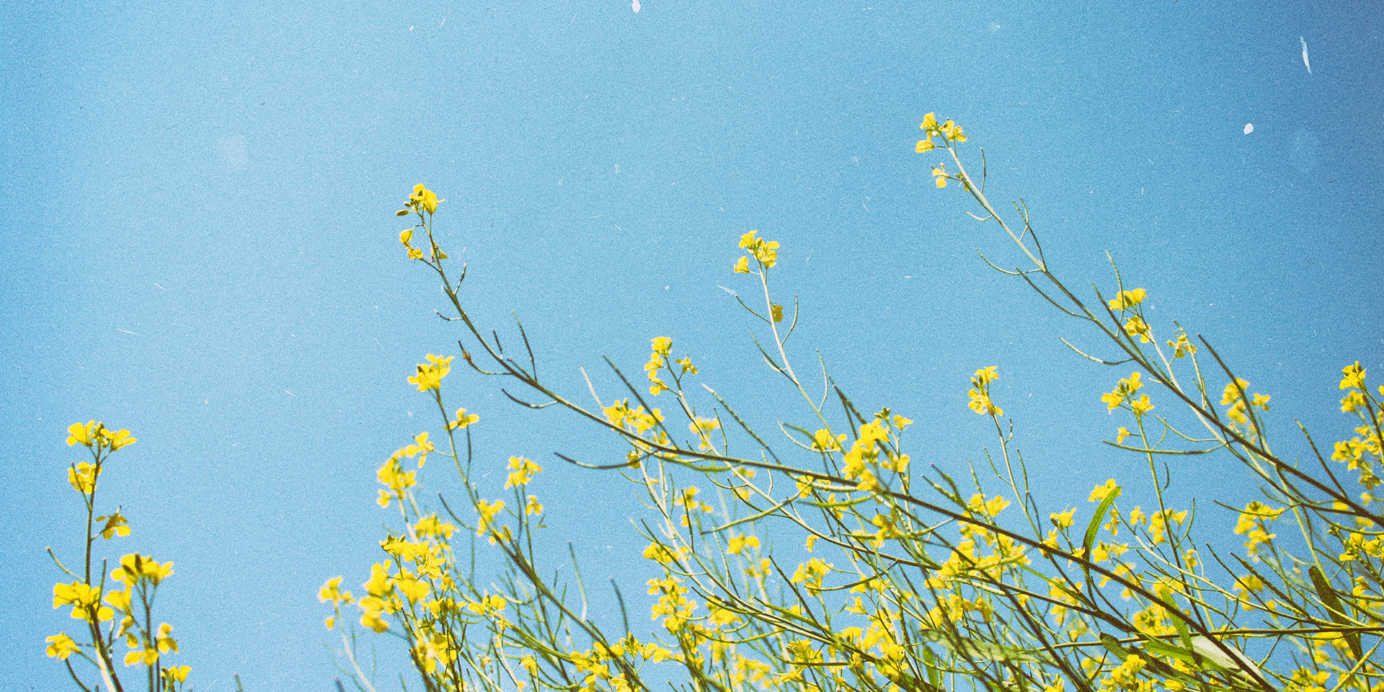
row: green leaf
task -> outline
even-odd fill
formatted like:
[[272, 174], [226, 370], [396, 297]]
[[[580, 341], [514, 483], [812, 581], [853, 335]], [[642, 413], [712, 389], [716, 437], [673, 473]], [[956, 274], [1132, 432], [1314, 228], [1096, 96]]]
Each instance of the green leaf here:
[[920, 637], [940, 644], [953, 652], [959, 652], [971, 658], [1000, 662], [1033, 663], [1039, 662], [1041, 659], [1028, 650], [984, 641], [974, 640], [958, 636], [958, 642], [954, 642], [940, 632], [928, 630], [919, 633]]
[[1120, 645], [1117, 639], [1108, 633], [1100, 633], [1099, 638], [1100, 642], [1105, 648], [1119, 657], [1122, 662], [1130, 656], [1130, 652]]
[[1203, 665], [1210, 663], [1222, 669], [1248, 674], [1262, 679], [1262, 672], [1252, 661], [1237, 649], [1226, 644], [1231, 653], [1229, 656], [1213, 641], [1203, 636], [1197, 636], [1192, 639], [1193, 650], [1204, 659]]
[[936, 659], [931, 649], [927, 647], [923, 647], [923, 658], [925, 666], [927, 670], [928, 679], [931, 686], [941, 690], [943, 681], [941, 672], [937, 666]]
[[[1338, 625], [1344, 627], [1349, 627], [1350, 623], [1345, 619], [1344, 612], [1336, 593], [1319, 568], [1314, 565], [1309, 568], [1309, 575], [1319, 597], [1328, 610], [1333, 621]], [[1362, 658], [1362, 649], [1359, 634], [1355, 632], [1343, 633], [1357, 662]]]
[[1098, 530], [1103, 522], [1108, 511], [1116, 498], [1121, 494], [1122, 490], [1121, 486], [1116, 486], [1104, 499], [1098, 507], [1086, 530], [1083, 544], [1084, 548], [1083, 557], [1089, 560]]

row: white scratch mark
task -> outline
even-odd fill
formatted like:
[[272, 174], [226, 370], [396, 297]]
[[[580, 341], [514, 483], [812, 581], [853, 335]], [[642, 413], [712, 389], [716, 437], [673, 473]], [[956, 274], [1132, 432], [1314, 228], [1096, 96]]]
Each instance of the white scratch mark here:
[[1302, 56], [1304, 64], [1310, 74], [1312, 73], [1310, 65], [1308, 50], [1304, 37], [1300, 36], [1300, 40], [1302, 48]]
[[641, 9], [641, 5], [639, 0], [633, 0], [632, 9], [634, 13], [638, 13]]
[[136, 333], [122, 328], [117, 328], [117, 330], [124, 333], [133, 335], [137, 335]]
[[297, 396], [292, 393], [292, 392], [286, 389], [283, 389], [284, 392], [290, 396]]
[[736, 292], [731, 289], [718, 285], [718, 289], [719, 288], [733, 296], [739, 296]]
[[166, 291], [167, 290], [156, 282], [155, 281], [154, 285], [162, 290]]
[[1254, 128], [1252, 123], [1247, 123], [1243, 129], [1243, 133], [1247, 135], [1253, 132]]

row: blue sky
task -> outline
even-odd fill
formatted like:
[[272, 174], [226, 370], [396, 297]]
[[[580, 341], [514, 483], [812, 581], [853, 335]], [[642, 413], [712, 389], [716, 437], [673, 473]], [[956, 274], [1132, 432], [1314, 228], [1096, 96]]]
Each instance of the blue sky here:
[[[419, 431], [438, 429], [424, 398], [404, 381], [425, 353], [455, 354], [460, 331], [432, 316], [443, 297], [429, 274], [404, 259], [393, 213], [418, 181], [447, 198], [436, 220], [449, 253], [471, 264], [465, 294], [479, 319], [503, 331], [519, 314], [554, 385], [580, 397], [584, 366], [608, 397], [618, 392], [601, 356], [638, 375], [652, 337], [666, 335], [700, 364], [703, 380], [767, 424], [805, 415], [756, 358], [750, 321], [723, 289], [751, 290], [731, 269], [739, 235], [753, 228], [783, 244], [776, 285], [804, 306], [794, 357], [804, 366], [820, 355], [862, 408], [889, 406], [919, 422], [910, 431], [913, 458], [959, 473], [993, 444], [985, 422], [964, 408], [970, 373], [997, 364], [996, 399], [1011, 417], [1042, 496], [1057, 509], [1111, 476], [1140, 482], [1140, 461], [1104, 448], [1116, 425], [1097, 398], [1128, 372], [1082, 363], [1057, 338], [1093, 345], [1090, 334], [1050, 312], [1020, 284], [985, 268], [975, 249], [1011, 267], [1020, 260], [994, 226], [972, 223], [961, 190], [935, 190], [927, 168], [941, 159], [912, 151], [924, 112], [955, 119], [989, 156], [991, 199], [1025, 198], [1052, 263], [1074, 288], [1113, 290], [1107, 250], [1131, 284], [1148, 288], [1155, 330], [1179, 323], [1209, 339], [1274, 405], [1271, 424], [1288, 455], [1304, 453], [1293, 419], [1333, 441], [1346, 432], [1335, 384], [1346, 363], [1384, 373], [1381, 222], [1384, 218], [1384, 20], [1365, 4], [1219, 2], [1073, 3], [1057, 8], [1020, 2], [801, 3], [664, 1], [477, 3], [8, 3], [0, 11], [0, 197], [7, 220], [0, 256], [0, 488], [4, 488], [0, 688], [61, 689], [66, 671], [43, 654], [43, 638], [74, 623], [49, 605], [59, 574], [42, 549], [77, 558], [82, 512], [63, 470], [80, 456], [63, 444], [68, 424], [94, 418], [138, 436], [103, 477], [102, 495], [129, 517], [135, 533], [111, 549], [175, 561], [176, 574], [158, 597], [200, 690], [228, 690], [237, 671], [248, 689], [329, 689], [336, 673], [315, 590], [330, 576], [364, 582], [390, 516], [373, 504], [375, 468]], [[619, 477], [564, 468], [554, 451], [597, 461], [620, 455], [619, 446], [560, 413], [518, 411], [491, 381], [456, 370], [448, 402], [479, 413], [478, 460], [498, 489], [506, 458], [521, 454], [544, 463], [551, 541], [573, 546], [633, 594], [646, 577], [628, 517], [640, 507]], [[1253, 497], [1248, 476], [1225, 459], [1198, 459], [1174, 470], [1174, 485], [1200, 500], [1209, 529], [1221, 524], [1209, 500]], [[428, 489], [457, 491], [441, 465], [424, 474]], [[398, 664], [398, 646], [380, 639], [381, 671]]]

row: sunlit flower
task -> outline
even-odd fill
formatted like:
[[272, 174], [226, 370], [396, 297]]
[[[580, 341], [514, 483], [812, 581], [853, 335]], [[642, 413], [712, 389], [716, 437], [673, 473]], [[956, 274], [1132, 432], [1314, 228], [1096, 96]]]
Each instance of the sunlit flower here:
[[48, 644], [46, 651], [48, 657], [55, 657], [61, 660], [65, 660], [73, 653], [79, 652], [79, 647], [76, 642], [63, 632], [49, 637], [45, 640]]

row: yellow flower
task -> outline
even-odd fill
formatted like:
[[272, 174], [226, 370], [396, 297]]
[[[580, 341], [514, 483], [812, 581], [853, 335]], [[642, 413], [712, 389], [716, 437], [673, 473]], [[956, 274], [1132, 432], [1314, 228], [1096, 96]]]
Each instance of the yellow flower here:
[[759, 538], [752, 536], [747, 536], [735, 535], [729, 540], [726, 552], [733, 555], [739, 554], [747, 547], [752, 547], [756, 548], [760, 546]]
[[408, 378], [408, 383], [417, 385], [418, 391], [436, 390], [440, 388], [440, 382], [450, 371], [450, 363], [455, 356], [443, 357], [428, 354], [424, 357], [429, 363], [416, 365], [416, 375]]
[[1112, 311], [1117, 310], [1123, 311], [1134, 307], [1142, 303], [1146, 296], [1146, 291], [1142, 288], [1137, 288], [1130, 291], [1121, 291], [1117, 293], [1114, 299], [1108, 301], [1108, 306]]
[[525, 510], [525, 514], [539, 515], [543, 512], [544, 508], [539, 502], [537, 497], [533, 495], [528, 495]]
[[318, 596], [321, 602], [345, 603], [349, 604], [354, 603], [354, 599], [350, 591], [341, 591], [339, 588], [343, 578], [338, 576], [328, 580], [320, 589]]
[[1228, 405], [1239, 401], [1242, 397], [1241, 391], [1247, 391], [1250, 383], [1240, 378], [1236, 378], [1235, 382], [1227, 384], [1223, 392], [1222, 405]]
[[1091, 493], [1089, 499], [1090, 502], [1099, 502], [1104, 500], [1108, 495], [1119, 487], [1113, 478], [1108, 480], [1105, 484], [1096, 486]]
[[104, 428], [105, 427], [99, 424], [97, 432], [100, 438], [100, 443], [113, 451], [137, 442], [136, 438], [133, 438], [128, 430], [121, 430], [113, 432]]
[[142, 663], [147, 666], [151, 666], [157, 662], [158, 658], [158, 650], [151, 648], [137, 649], [126, 654], [123, 665], [130, 666]]
[[112, 572], [112, 579], [124, 583], [128, 586], [133, 586], [142, 580], [147, 581], [157, 586], [162, 581], [173, 574], [173, 562], [161, 563], [148, 556], [142, 556], [133, 552], [122, 557], [120, 561], [121, 567]]
[[475, 414], [467, 414], [465, 408], [460, 408], [456, 411], [455, 420], [449, 423], [449, 429], [461, 429], [466, 428], [479, 421], [479, 417]]
[[184, 683], [191, 670], [190, 666], [183, 665], [183, 666], [164, 667], [161, 673], [165, 679], [165, 686], [171, 690], [173, 682]]
[[79, 652], [79, 648], [75, 641], [63, 632], [49, 637], [45, 640], [48, 644], [46, 651], [48, 657], [55, 657], [61, 660], [65, 660], [73, 653]]
[[935, 179], [936, 188], [945, 188], [949, 177], [945, 170], [945, 163], [943, 162], [932, 168], [931, 172]]
[[1353, 389], [1364, 390], [1364, 382], [1366, 374], [1366, 370], [1360, 366], [1359, 360], [1352, 365], [1342, 369], [1343, 375], [1342, 379], [1339, 384], [1339, 389]]
[[1245, 594], [1259, 591], [1266, 587], [1264, 583], [1258, 576], [1251, 574], [1238, 578], [1235, 583], [1235, 589]]
[[104, 600], [116, 610], [127, 614], [131, 612], [131, 600], [129, 591], [117, 591], [109, 591], [105, 596]]
[[406, 246], [410, 245], [411, 240], [413, 233], [413, 229], [406, 229], [399, 234], [399, 241]]
[[1135, 315], [1127, 320], [1124, 326], [1124, 330], [1128, 336], [1139, 336], [1142, 343], [1147, 343], [1152, 341], [1149, 325], [1139, 316]]
[[430, 214], [434, 213], [440, 201], [434, 192], [426, 189], [422, 183], [416, 185], [413, 192], [410, 197], [409, 205], [417, 210], [425, 211]]
[[[491, 503], [483, 499], [478, 501], [477, 508], [480, 518], [478, 524], [477, 535], [484, 535], [490, 527], [493, 522], [494, 518], [505, 506], [505, 502], [502, 500]], [[492, 542], [495, 540], [492, 536]]]
[[[393, 581], [390, 577], [384, 564], [376, 563], [372, 567], [370, 579], [362, 585], [373, 598], [378, 599], [385, 597], [393, 591]], [[366, 607], [365, 599], [361, 599], [362, 607]]]
[[114, 615], [113, 609], [107, 606], [100, 605], [101, 597], [101, 590], [81, 582], [74, 581], [68, 584], [59, 583], [54, 585], [54, 609], [59, 608], [65, 605], [71, 605], [73, 609], [71, 615], [75, 619], [90, 621], [94, 610], [97, 620], [110, 621]]
[[1189, 354], [1195, 354], [1197, 349], [1187, 338], [1185, 332], [1178, 335], [1177, 341], [1168, 341], [1167, 346], [1174, 348], [1174, 354], [1175, 358], [1181, 358]]
[[[747, 250], [764, 268], [771, 268], [776, 265], [777, 249], [781, 246], [775, 241], [769, 241], [756, 237], [757, 231], [753, 230], [741, 236], [739, 247]], [[744, 273], [748, 272], [748, 258], [743, 262]], [[740, 272], [742, 264], [738, 262], [736, 266], [736, 271]]]
[[69, 482], [75, 489], [84, 494], [89, 494], [94, 490], [99, 472], [99, 468], [94, 464], [87, 462], [82, 462], [77, 464], [75, 468], [69, 467], [68, 472]]
[[360, 621], [363, 626], [371, 628], [375, 632], [380, 633], [388, 630], [389, 624], [379, 616], [382, 611], [376, 610], [368, 610], [363, 612]]
[[69, 436], [66, 441], [69, 446], [80, 444], [90, 447], [93, 437], [93, 431], [97, 423], [93, 420], [85, 424], [75, 423], [68, 428]]
[[982, 387], [995, 380], [998, 379], [997, 370], [997, 366], [989, 366], [976, 371], [973, 376], [973, 385], [977, 387]]
[[733, 271], [736, 273], [749, 273], [748, 262], [748, 256], [740, 256], [733, 267]]
[[516, 486], [523, 486], [527, 484], [533, 475], [541, 471], [541, 467], [534, 462], [523, 457], [510, 457], [508, 467], [511, 470], [507, 477], [505, 488]]
[[841, 434], [833, 438], [829, 430], [825, 429], [820, 429], [814, 435], [814, 439], [812, 445], [813, 449], [820, 452], [833, 451], [841, 451], [841, 445], [847, 438], [846, 434]]
[[[1120, 380], [1116, 388], [1110, 392], [1101, 396], [1101, 400], [1108, 405], [1108, 412], [1112, 412], [1123, 403], [1134, 401], [1134, 394], [1143, 387], [1140, 373], [1134, 372], [1128, 378]], [[1147, 395], [1142, 398], [1142, 403], [1147, 404]], [[1143, 413], [1137, 410], [1136, 413]]]
[[939, 135], [950, 141], [963, 142], [967, 139], [960, 128], [950, 119], [939, 126], [936, 118], [935, 113], [927, 113], [920, 127], [927, 133], [925, 140], [919, 141], [915, 150], [920, 153], [932, 150], [935, 146], [931, 141], [932, 135]]
[[956, 125], [952, 120], [948, 120], [937, 129], [949, 140], [959, 142], [964, 142], [967, 138], [962, 132], [962, 128]]
[[130, 535], [130, 529], [127, 523], [127, 519], [117, 511], [111, 515], [97, 517], [96, 521], [105, 521], [106, 525], [101, 529], [100, 533], [104, 539], [109, 539], [116, 535], [121, 536], [126, 536]]
[[172, 625], [166, 623], [162, 623], [159, 628], [156, 640], [156, 645], [160, 653], [178, 652], [178, 644], [171, 636]]
[[993, 416], [1003, 416], [1003, 410], [993, 404], [988, 391], [989, 384], [998, 378], [997, 371], [997, 366], [990, 366], [976, 371], [973, 376], [971, 382], [974, 388], [967, 393], [971, 400], [968, 406], [978, 414], [982, 415], [989, 414]]

